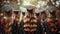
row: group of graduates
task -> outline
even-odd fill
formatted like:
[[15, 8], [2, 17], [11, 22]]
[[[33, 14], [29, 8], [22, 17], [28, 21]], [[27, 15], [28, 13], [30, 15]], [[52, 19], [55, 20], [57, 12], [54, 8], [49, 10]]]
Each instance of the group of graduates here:
[[[22, 12], [18, 10], [12, 11], [13, 10], [8, 8], [7, 10], [4, 10], [0, 12], [0, 34], [60, 34], [60, 12], [59, 8], [57, 8], [54, 10], [50, 9], [52, 10], [48, 10], [48, 9], [43, 11], [39, 13], [35, 13], [34, 8], [30, 9], [29, 10], [28, 8], [26, 13], [22, 13]], [[5, 8], [6, 8], [6, 7], [5, 6]], [[11, 8], [11, 7], [10, 6], [10, 8]], [[53, 7], [53, 9], [54, 9], [54, 8]], [[8, 9], [9, 9], [9, 10], [8, 11]]]

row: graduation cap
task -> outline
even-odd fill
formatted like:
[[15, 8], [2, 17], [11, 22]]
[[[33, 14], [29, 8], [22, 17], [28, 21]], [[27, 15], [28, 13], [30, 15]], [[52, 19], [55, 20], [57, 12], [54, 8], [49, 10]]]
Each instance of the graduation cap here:
[[4, 5], [2, 8], [3, 12], [4, 12], [8, 15], [10, 16], [12, 13], [12, 7], [9, 5]]
[[3, 12], [4, 11], [8, 12], [13, 9], [12, 8], [10, 5], [4, 5], [2, 8]]
[[37, 9], [36, 8], [35, 13], [41, 13], [46, 11], [46, 8], [42, 9]]
[[52, 6], [51, 6], [46, 9], [50, 12], [52, 12], [56, 10], [56, 7]]
[[34, 8], [37, 8], [33, 5], [24, 5], [24, 6], [30, 14], [31, 13], [32, 13]]
[[16, 15], [21, 11], [19, 10], [13, 10]]
[[33, 13], [33, 9], [29, 10], [29, 9], [26, 10], [30, 13]]
[[48, 7], [48, 9], [47, 9], [49, 13], [55, 17], [57, 17], [55, 15], [56, 7], [55, 7], [51, 6], [53, 7]]
[[34, 5], [28, 4], [30, 5], [24, 5], [24, 9], [25, 8], [30, 10], [37, 7]]
[[51, 6], [47, 8], [48, 12], [52, 14], [53, 13], [55, 13], [56, 9], [56, 7], [52, 6]]

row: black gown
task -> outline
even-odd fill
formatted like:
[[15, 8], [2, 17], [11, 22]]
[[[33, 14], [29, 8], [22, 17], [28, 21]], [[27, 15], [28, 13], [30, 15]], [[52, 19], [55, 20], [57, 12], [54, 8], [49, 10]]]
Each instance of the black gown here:
[[57, 32], [57, 34], [60, 34], [60, 31], [59, 33], [60, 29], [60, 27], [59, 25]]
[[57, 30], [57, 34], [60, 34], [60, 31], [59, 33], [60, 29], [60, 19], [59, 21]]
[[12, 31], [11, 29], [12, 33], [13, 34], [18, 34], [18, 28], [17, 21], [15, 19], [14, 22], [12, 25]]
[[51, 33], [48, 23], [47, 25], [47, 21], [44, 21], [43, 26], [44, 24], [44, 28], [43, 33], [47, 32], [45, 33], [50, 34], [51, 34]]
[[[2, 23], [0, 18], [0, 33], [5, 34], [4, 29], [4, 25], [3, 27]], [[3, 22], [3, 24], [4, 24], [4, 23]]]
[[[58, 31], [60, 31], [60, 25], [59, 27], [57, 26], [57, 31], [55, 32], [51, 32], [51, 30], [47, 21], [45, 21], [44, 24], [44, 28], [45, 28], [44, 32], [46, 32], [48, 34], [59, 34]], [[57, 22], [58, 23], [58, 19]], [[58, 25], [60, 24], [56, 24]]]
[[[37, 25], [37, 31], [32, 32], [35, 34], [42, 34], [42, 28], [40, 24], [40, 21], [38, 19], [37, 22], [38, 20]], [[24, 31], [24, 26], [23, 28], [24, 23], [23, 19], [20, 24], [20, 34], [28, 34], [28, 32], [26, 31]], [[30, 34], [32, 34], [31, 32]]]

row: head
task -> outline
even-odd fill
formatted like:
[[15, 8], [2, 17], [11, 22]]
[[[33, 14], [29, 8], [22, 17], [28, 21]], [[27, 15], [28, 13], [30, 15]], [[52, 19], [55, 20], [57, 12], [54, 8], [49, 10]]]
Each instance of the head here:
[[36, 12], [35, 11], [36, 7], [33, 5], [26, 5], [25, 8], [28, 10], [26, 11], [32, 14]]
[[35, 13], [34, 9], [27, 9], [27, 12], [31, 14], [34, 14]]
[[49, 15], [46, 17], [50, 19], [50, 21], [55, 21], [56, 20], [55, 11], [50, 12], [49, 10]]
[[40, 15], [40, 19], [46, 20], [44, 19], [46, 18], [45, 11], [41, 11], [43, 12], [40, 12], [39, 17]]
[[8, 5], [4, 5], [2, 8], [4, 15], [5, 16], [7, 17], [11, 17], [13, 13], [12, 8], [12, 7]]
[[60, 16], [60, 12], [59, 8], [57, 8], [55, 13], [56, 17]]
[[13, 13], [12, 11], [4, 11], [4, 15], [7, 17], [11, 17]]
[[17, 22], [20, 18], [20, 11], [14, 11], [16, 21], [17, 19]]
[[26, 10], [30, 13], [33, 13], [33, 9], [28, 9]]
[[47, 18], [48, 18], [52, 21], [56, 20], [56, 14], [55, 16], [56, 8], [57, 7], [51, 6], [49, 7], [48, 7], [46, 12], [47, 16]]

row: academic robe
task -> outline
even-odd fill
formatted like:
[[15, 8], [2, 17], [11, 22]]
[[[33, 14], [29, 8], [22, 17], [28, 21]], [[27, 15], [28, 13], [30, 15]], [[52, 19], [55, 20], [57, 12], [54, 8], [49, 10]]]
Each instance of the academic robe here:
[[14, 22], [12, 25], [12, 31], [11, 29], [12, 33], [13, 34], [18, 34], [18, 28], [17, 21], [15, 19]]
[[43, 29], [44, 27], [43, 34], [46, 32], [47, 34], [51, 34], [50, 29], [47, 23], [47, 21], [44, 21], [43, 25], [44, 25]]
[[5, 34], [4, 27], [5, 27], [4, 24], [4, 20], [2, 19], [0, 19], [0, 33]]
[[58, 26], [57, 30], [57, 34], [60, 34], [60, 20], [58, 20], [58, 22], [57, 26]]
[[20, 34], [42, 34], [42, 28], [40, 24], [40, 22], [41, 21], [37, 20], [37, 29], [36, 27], [37, 31], [29, 32], [24, 30], [24, 21], [22, 20], [20, 24]]
[[57, 34], [59, 28], [60, 28], [58, 23], [59, 21], [60, 20], [56, 20], [57, 22], [56, 26], [57, 32], [56, 30], [52, 32], [51, 29], [54, 27], [50, 26], [51, 24], [51, 22], [49, 21], [45, 21], [44, 23], [44, 27], [47, 34]]

